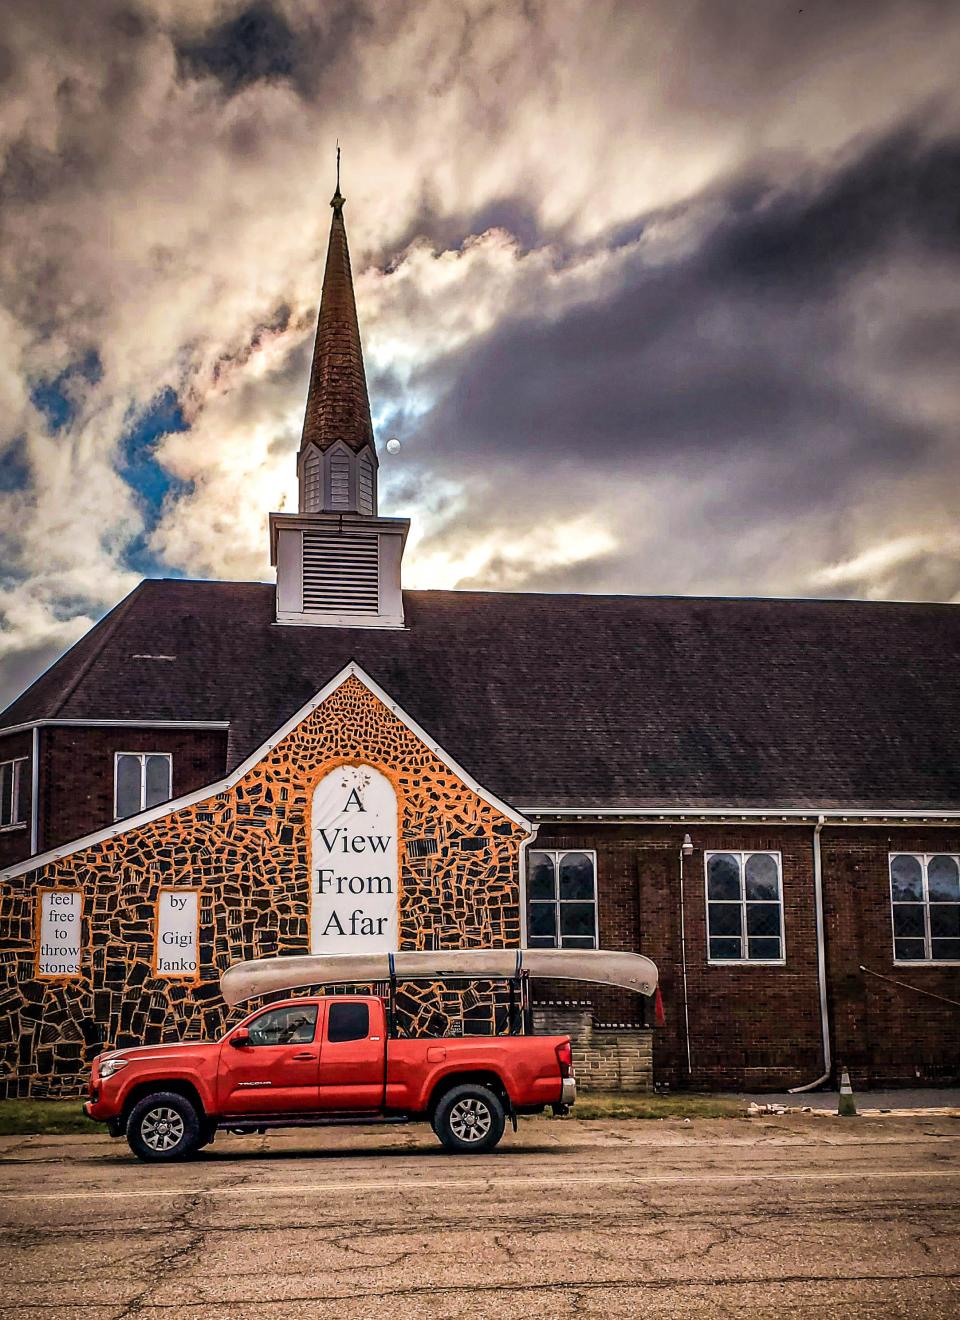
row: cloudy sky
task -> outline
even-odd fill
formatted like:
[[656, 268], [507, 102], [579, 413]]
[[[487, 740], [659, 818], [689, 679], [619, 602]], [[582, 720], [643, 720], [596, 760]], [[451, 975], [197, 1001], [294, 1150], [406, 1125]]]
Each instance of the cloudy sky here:
[[269, 579], [266, 513], [296, 504], [294, 469], [329, 222], [335, 139], [343, 145], [343, 187], [378, 442], [400, 437], [401, 454], [381, 457], [381, 511], [413, 517], [406, 586], [960, 600], [960, 9], [954, 0], [367, 0], [126, 0], [5, 0], [0, 58], [0, 706], [146, 575]]

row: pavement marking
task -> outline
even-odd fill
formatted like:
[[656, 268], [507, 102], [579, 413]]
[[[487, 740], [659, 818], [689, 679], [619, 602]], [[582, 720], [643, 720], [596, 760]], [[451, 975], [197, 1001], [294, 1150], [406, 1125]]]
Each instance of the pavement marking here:
[[[960, 1178], [960, 1169], [876, 1169], [788, 1173], [734, 1174], [668, 1174], [648, 1175], [630, 1174], [597, 1176], [541, 1177], [498, 1177], [494, 1174], [478, 1178], [410, 1179], [405, 1194], [420, 1189], [476, 1189], [496, 1192], [506, 1188], [631, 1185], [636, 1186], [682, 1184], [784, 1182], [822, 1182], [855, 1180]], [[397, 1190], [396, 1180], [359, 1183], [351, 1181], [284, 1184], [261, 1183], [219, 1187], [145, 1188], [138, 1190], [95, 1190], [56, 1193], [0, 1192], [0, 1201], [48, 1201], [199, 1197], [263, 1197], [270, 1194], [323, 1195], [333, 1192], [365, 1193]]]

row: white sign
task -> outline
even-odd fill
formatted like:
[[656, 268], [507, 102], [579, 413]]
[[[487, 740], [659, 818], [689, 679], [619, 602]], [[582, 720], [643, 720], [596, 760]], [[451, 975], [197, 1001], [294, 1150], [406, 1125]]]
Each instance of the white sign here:
[[38, 956], [38, 974], [42, 976], [77, 975], [80, 970], [81, 920], [81, 895], [79, 891], [43, 891], [41, 902], [41, 923]]
[[322, 778], [314, 791], [311, 827], [311, 952], [384, 952], [398, 949], [398, 819], [396, 795], [390, 780], [372, 766], [342, 766]]
[[158, 901], [156, 969], [158, 975], [177, 976], [192, 976], [196, 974], [198, 965], [197, 935], [198, 931], [198, 895], [196, 891], [180, 890], [161, 890]]

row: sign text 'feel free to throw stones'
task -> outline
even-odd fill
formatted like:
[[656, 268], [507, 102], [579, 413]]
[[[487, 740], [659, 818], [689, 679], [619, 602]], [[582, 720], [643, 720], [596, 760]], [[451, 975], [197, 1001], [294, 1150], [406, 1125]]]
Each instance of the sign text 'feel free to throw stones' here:
[[389, 779], [371, 766], [342, 766], [322, 778], [314, 792], [311, 827], [311, 952], [392, 952], [398, 948], [398, 822], [396, 794]]
[[81, 894], [77, 891], [43, 891], [41, 901], [41, 921], [37, 969], [40, 976], [78, 975], [80, 969], [81, 923]]

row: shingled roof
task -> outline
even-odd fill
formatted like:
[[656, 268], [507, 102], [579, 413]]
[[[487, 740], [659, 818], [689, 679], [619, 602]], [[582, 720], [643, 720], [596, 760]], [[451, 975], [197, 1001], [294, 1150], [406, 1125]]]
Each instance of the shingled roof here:
[[276, 626], [273, 587], [265, 583], [145, 581], [0, 716], [0, 727], [41, 718], [229, 721], [229, 769], [243, 760], [349, 661], [354, 660], [484, 786], [517, 807], [754, 806], [932, 810], [960, 807], [960, 608], [946, 605], [787, 600], [743, 600], [432, 591], [404, 593], [408, 629], [392, 630]]
[[333, 212], [301, 444], [301, 450], [312, 442], [324, 450], [340, 439], [357, 453], [365, 446], [373, 446], [373, 433], [343, 210], [345, 200], [340, 192], [339, 181], [331, 204]]

